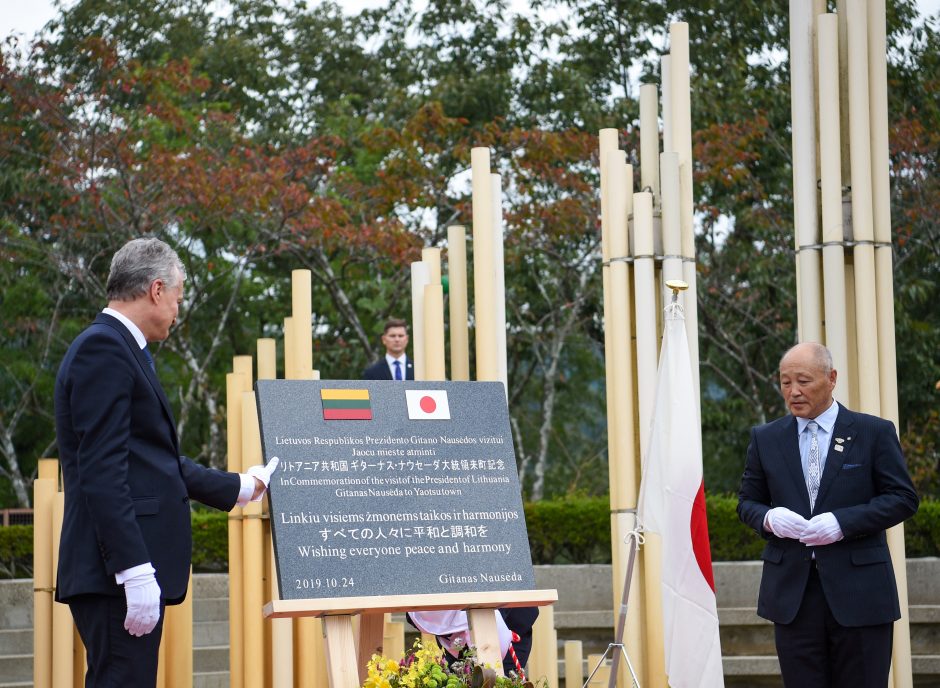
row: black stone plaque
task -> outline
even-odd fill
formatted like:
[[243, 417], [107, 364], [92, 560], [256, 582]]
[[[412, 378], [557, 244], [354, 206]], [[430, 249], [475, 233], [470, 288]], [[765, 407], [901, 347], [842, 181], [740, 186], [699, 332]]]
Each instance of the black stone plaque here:
[[281, 460], [269, 487], [271, 521], [281, 599], [298, 599], [534, 589], [534, 579], [503, 386], [495, 382], [437, 382], [261, 380], [255, 383], [265, 461], [276, 455]]

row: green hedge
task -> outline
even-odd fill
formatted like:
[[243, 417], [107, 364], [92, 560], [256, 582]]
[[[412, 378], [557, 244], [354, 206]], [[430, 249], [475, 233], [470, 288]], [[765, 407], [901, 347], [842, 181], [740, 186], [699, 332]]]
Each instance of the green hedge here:
[[14, 525], [12, 526], [0, 527], [0, 578], [27, 578], [32, 577], [33, 551], [33, 526]]
[[[533, 564], [567, 564], [610, 563], [610, 516], [608, 498], [569, 497], [524, 504]], [[736, 513], [736, 498], [732, 496], [714, 495], [707, 498], [707, 506], [712, 556], [714, 561], [758, 560], [764, 542], [756, 534], [738, 520]], [[227, 513], [200, 510], [193, 513], [193, 565], [196, 572], [218, 572], [227, 570]], [[917, 514], [905, 524], [906, 553], [908, 557], [940, 556], [940, 500], [923, 500]], [[0, 578], [30, 577], [32, 573], [32, 526], [0, 527]]]

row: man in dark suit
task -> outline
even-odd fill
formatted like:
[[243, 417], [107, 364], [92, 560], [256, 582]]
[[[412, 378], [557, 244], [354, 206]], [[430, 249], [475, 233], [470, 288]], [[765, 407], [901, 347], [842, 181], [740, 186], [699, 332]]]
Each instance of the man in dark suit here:
[[791, 348], [780, 361], [780, 387], [791, 415], [752, 429], [738, 505], [738, 516], [767, 540], [758, 604], [758, 615], [774, 622], [777, 651], [785, 686], [804, 688], [886, 688], [891, 660], [893, 622], [900, 617], [899, 600], [885, 531], [917, 512], [918, 498], [908, 474], [894, 426], [886, 420], [848, 410], [832, 399], [837, 375], [829, 351], [820, 344], [804, 343]]
[[414, 369], [412, 361], [408, 358], [405, 352], [409, 340], [406, 322], [401, 319], [388, 319], [385, 324], [381, 340], [386, 349], [386, 353], [383, 359], [378, 360], [364, 370], [362, 379], [371, 380], [414, 380]]
[[240, 474], [208, 469], [181, 455], [170, 405], [158, 380], [147, 343], [166, 340], [183, 298], [184, 274], [178, 255], [165, 243], [153, 238], [132, 240], [114, 255], [107, 285], [108, 307], [71, 343], [58, 372], [55, 390], [56, 431], [64, 482], [65, 508], [58, 564], [56, 599], [69, 605], [87, 652], [86, 686], [155, 686], [164, 606], [180, 603], [186, 596], [191, 559], [190, 497], [224, 510], [261, 498], [277, 460]]

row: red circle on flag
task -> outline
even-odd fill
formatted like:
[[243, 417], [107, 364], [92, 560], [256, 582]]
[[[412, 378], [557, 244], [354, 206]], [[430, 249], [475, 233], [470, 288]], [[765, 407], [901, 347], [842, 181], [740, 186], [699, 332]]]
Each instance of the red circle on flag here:
[[428, 414], [432, 413], [437, 409], [437, 405], [433, 398], [429, 396], [423, 396], [420, 400], [419, 404], [422, 411]]

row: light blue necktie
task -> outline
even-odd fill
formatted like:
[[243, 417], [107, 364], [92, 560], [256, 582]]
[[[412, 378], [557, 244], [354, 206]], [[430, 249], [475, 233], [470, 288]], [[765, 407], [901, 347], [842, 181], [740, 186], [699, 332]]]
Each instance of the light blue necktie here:
[[403, 380], [400, 361], [393, 361], [395, 368], [395, 377], [394, 379], [399, 381]]

